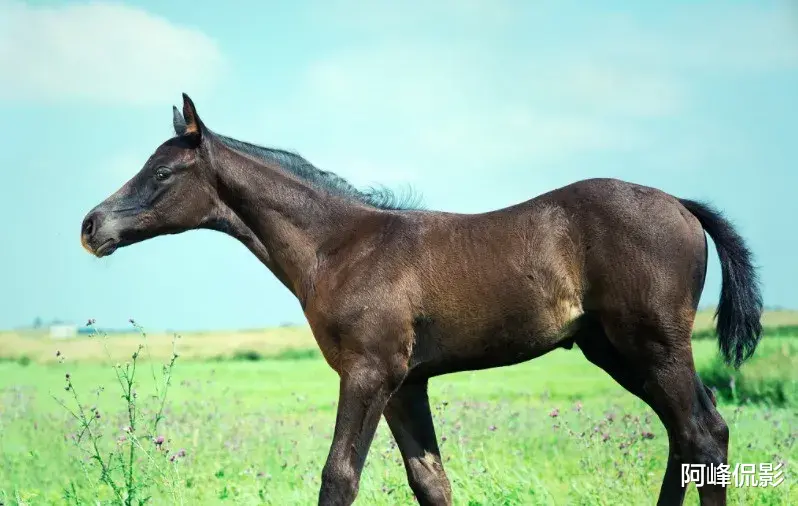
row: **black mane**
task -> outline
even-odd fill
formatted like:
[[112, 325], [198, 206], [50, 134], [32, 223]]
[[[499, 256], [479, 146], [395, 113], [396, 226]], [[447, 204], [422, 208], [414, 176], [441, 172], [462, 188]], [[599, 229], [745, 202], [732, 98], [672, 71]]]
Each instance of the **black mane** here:
[[407, 210], [420, 208], [420, 197], [411, 189], [399, 195], [389, 188], [383, 187], [371, 187], [365, 190], [360, 190], [343, 178], [332, 172], [322, 170], [316, 167], [298, 154], [283, 150], [259, 146], [214, 133], [214, 136], [227, 146], [235, 150], [278, 165], [316, 186], [338, 195], [351, 198], [376, 208], [390, 210]]

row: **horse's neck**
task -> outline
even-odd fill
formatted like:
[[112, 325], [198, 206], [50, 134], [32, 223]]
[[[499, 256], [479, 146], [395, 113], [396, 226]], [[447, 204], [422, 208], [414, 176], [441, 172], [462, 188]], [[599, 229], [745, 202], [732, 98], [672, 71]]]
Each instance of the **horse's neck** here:
[[242, 241], [303, 303], [315, 276], [319, 248], [352, 224], [365, 210], [354, 203], [350, 204], [344, 199], [333, 197], [279, 168], [264, 165], [233, 150], [223, 149], [215, 159], [221, 201], [233, 217], [226, 222], [233, 228], [230, 234]]

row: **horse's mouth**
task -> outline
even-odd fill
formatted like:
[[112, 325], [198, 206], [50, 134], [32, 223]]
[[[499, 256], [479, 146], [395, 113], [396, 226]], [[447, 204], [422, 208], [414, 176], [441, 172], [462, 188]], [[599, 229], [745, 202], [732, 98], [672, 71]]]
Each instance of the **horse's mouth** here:
[[95, 256], [99, 258], [111, 255], [118, 247], [118, 242], [114, 239], [108, 239], [97, 248], [94, 252]]

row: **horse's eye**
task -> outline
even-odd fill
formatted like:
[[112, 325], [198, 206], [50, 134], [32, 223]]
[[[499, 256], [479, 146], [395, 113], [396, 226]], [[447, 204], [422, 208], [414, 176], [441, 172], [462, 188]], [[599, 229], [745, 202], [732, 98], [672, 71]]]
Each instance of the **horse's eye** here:
[[167, 168], [163, 167], [159, 167], [161, 168], [156, 169], [154, 176], [156, 180], [161, 181], [163, 181], [167, 179], [171, 176], [171, 171]]

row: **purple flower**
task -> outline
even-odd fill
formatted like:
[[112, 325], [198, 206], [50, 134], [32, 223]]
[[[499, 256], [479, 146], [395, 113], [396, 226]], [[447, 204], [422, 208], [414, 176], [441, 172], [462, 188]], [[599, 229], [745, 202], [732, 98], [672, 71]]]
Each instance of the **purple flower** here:
[[154, 444], [159, 446], [163, 444], [165, 440], [166, 439], [162, 436], [156, 436], [158, 437], [154, 438]]
[[647, 431], [643, 431], [640, 436], [644, 439], [652, 439], [656, 436], [651, 432]]
[[559, 416], [559, 410], [556, 408], [554, 408], [549, 414], [550, 417], [555, 418]]
[[609, 440], [610, 438], [610, 437], [609, 433], [606, 433], [606, 432], [602, 434], [602, 441], [605, 442]]
[[180, 449], [177, 454], [178, 457], [182, 457], [181, 458], [186, 456], [186, 453], [185, 449]]

